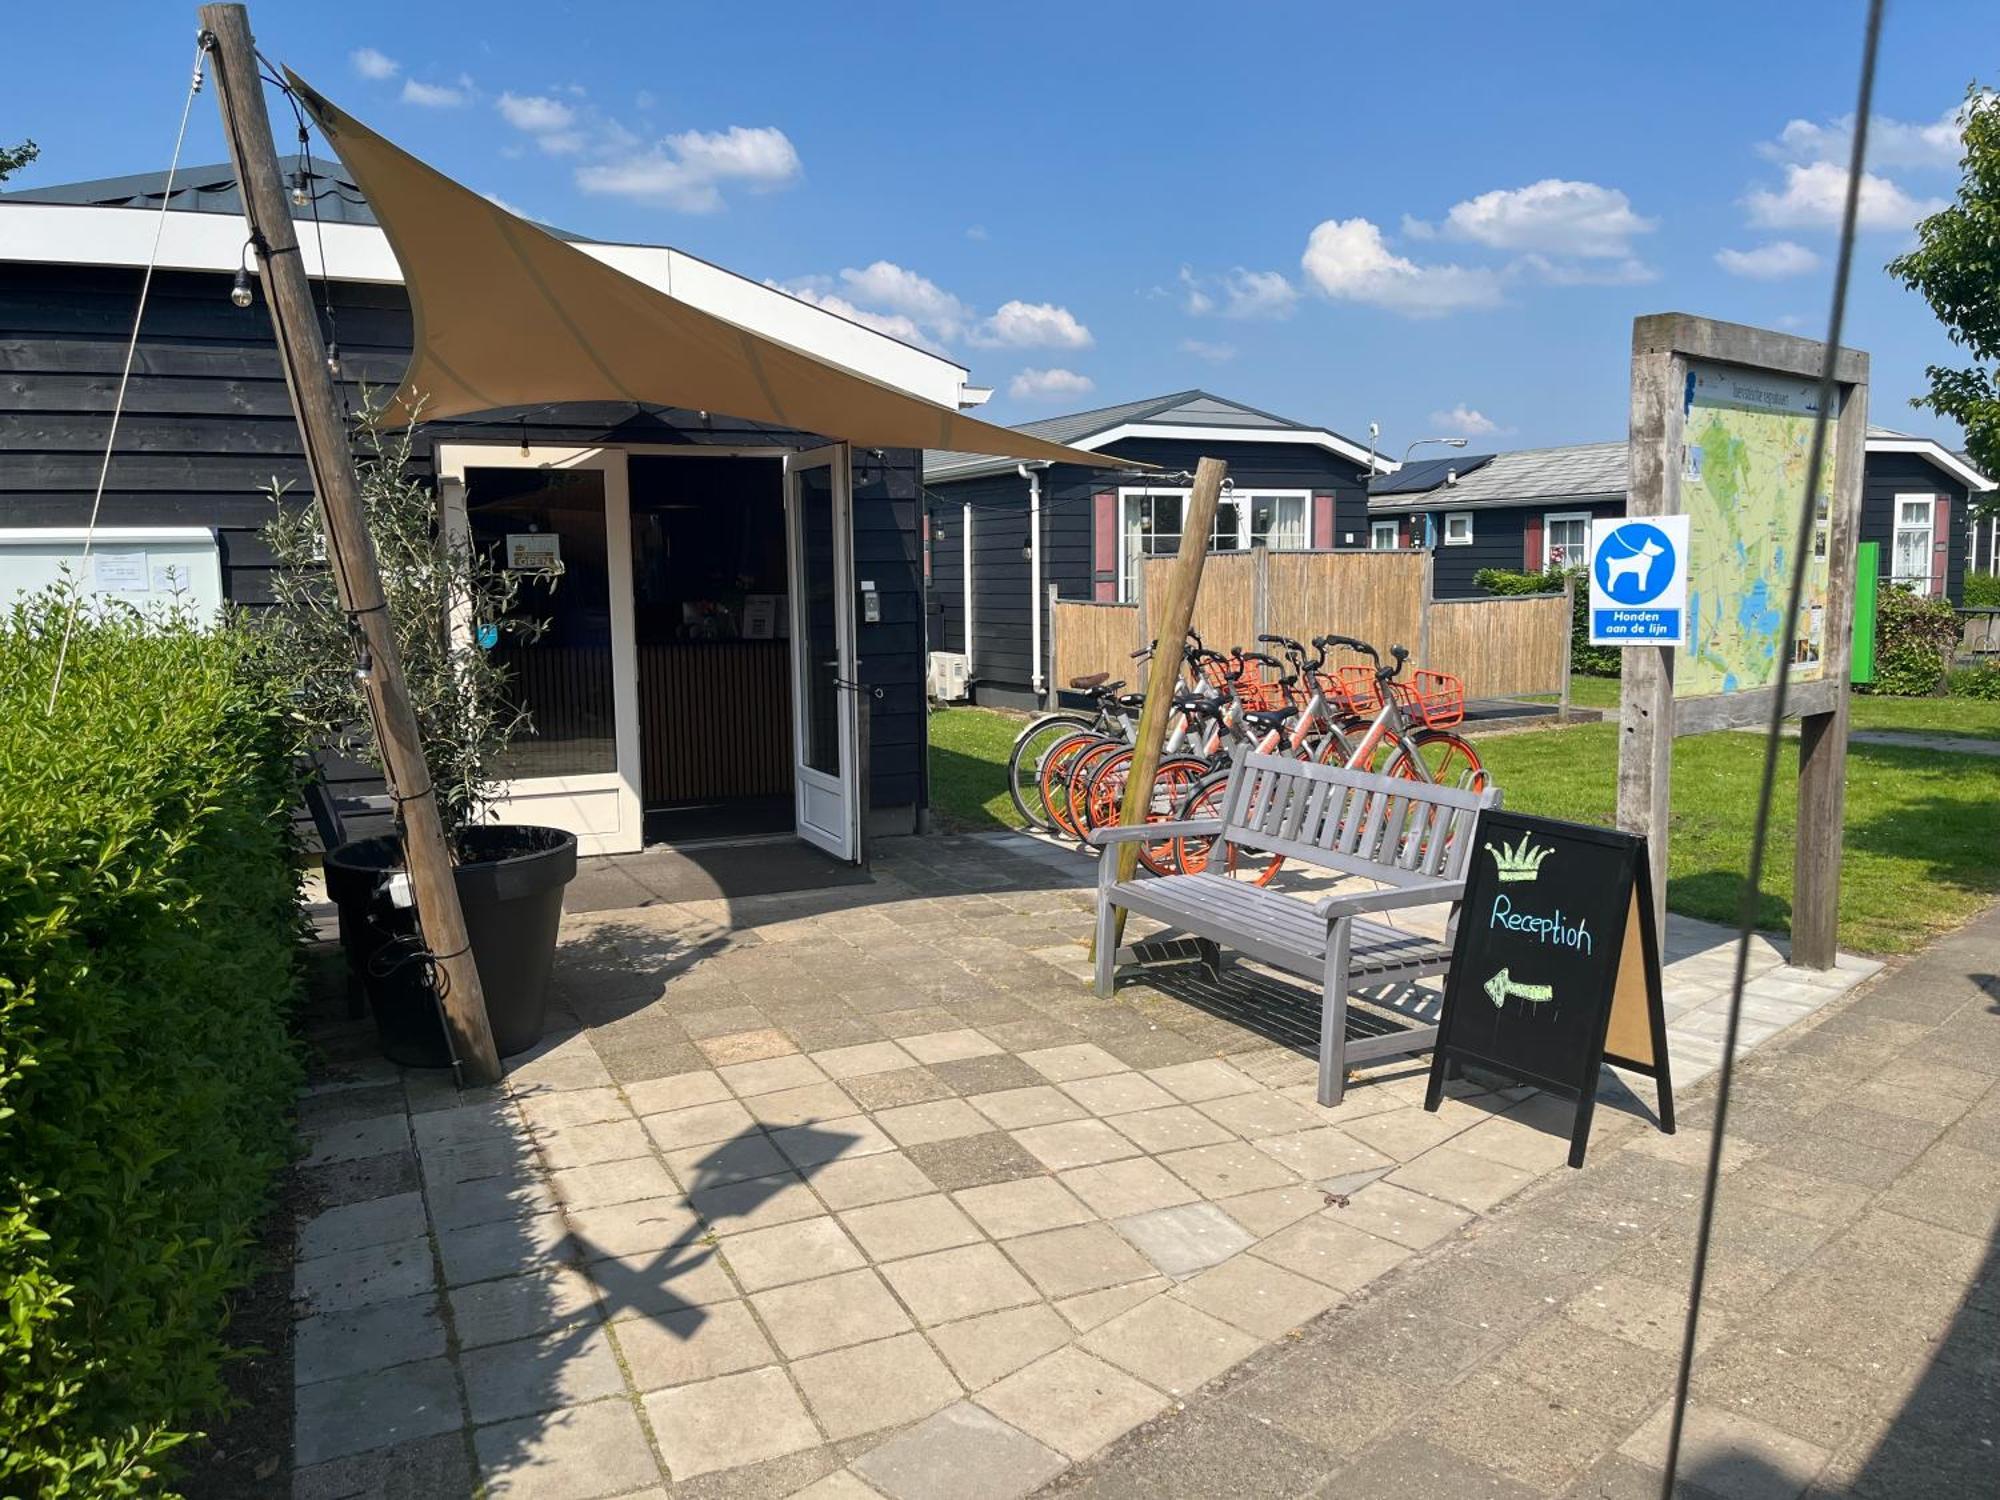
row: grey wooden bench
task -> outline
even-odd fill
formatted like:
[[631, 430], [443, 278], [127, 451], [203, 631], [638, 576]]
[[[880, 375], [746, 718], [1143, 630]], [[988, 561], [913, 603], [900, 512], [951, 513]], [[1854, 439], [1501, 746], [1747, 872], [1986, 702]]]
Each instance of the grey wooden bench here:
[[[1347, 1035], [1348, 996], [1355, 991], [1445, 974], [1450, 963], [1451, 926], [1442, 941], [1370, 919], [1369, 915], [1449, 902], [1455, 924], [1478, 811], [1499, 804], [1498, 788], [1476, 792], [1251, 752], [1233, 768], [1219, 819], [1096, 830], [1091, 839], [1105, 849], [1099, 868], [1095, 986], [1100, 995], [1111, 994], [1117, 963], [1132, 950], [1115, 948], [1115, 911], [1124, 908], [1198, 940], [1218, 968], [1222, 945], [1289, 973], [1321, 982], [1323, 996], [1317, 1097], [1324, 1106], [1339, 1103], [1350, 1064], [1429, 1049], [1437, 1036], [1434, 1010], [1418, 1025], [1349, 1042]], [[1282, 854], [1285, 859], [1377, 881], [1377, 890], [1313, 898], [1209, 872], [1116, 880], [1115, 845], [1137, 838], [1152, 841], [1171, 836], [1214, 837], [1209, 870], [1222, 869], [1225, 844]]]

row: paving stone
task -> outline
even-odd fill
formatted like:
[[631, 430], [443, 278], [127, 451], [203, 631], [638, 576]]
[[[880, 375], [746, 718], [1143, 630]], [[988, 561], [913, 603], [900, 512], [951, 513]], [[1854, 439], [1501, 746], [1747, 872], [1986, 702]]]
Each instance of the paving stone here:
[[1156, 1159], [1190, 1184], [1201, 1196], [1212, 1199], [1238, 1196], [1252, 1191], [1297, 1185], [1297, 1175], [1250, 1144], [1241, 1141], [1166, 1153]]
[[979, 1228], [941, 1193], [850, 1210], [839, 1215], [841, 1223], [873, 1260], [886, 1261], [977, 1242], [981, 1237]]
[[[1751, 1416], [1787, 1434], [1831, 1451], [1842, 1449], [1873, 1429], [1876, 1408], [1882, 1400], [1899, 1401], [1899, 1397], [1850, 1371], [1799, 1356], [1780, 1346], [1752, 1339], [1737, 1338], [1719, 1342], [1697, 1360], [1691, 1385], [1693, 1400], [1708, 1407]], [[1636, 1422], [1654, 1407], [1667, 1382], [1620, 1382], [1636, 1399], [1627, 1421]], [[1671, 1356], [1655, 1355], [1672, 1372]], [[1902, 1382], [1887, 1382], [1888, 1390], [1896, 1390]]]
[[951, 1098], [879, 1111], [875, 1117], [877, 1123], [903, 1148], [939, 1141], [985, 1133], [992, 1128], [987, 1119], [960, 1099]]
[[1093, 1114], [1102, 1118], [1169, 1106], [1174, 1103], [1174, 1095], [1140, 1073], [1124, 1072], [1077, 1079], [1061, 1084], [1062, 1091]]
[[1094, 1216], [1092, 1211], [1054, 1177], [1037, 1176], [960, 1190], [955, 1196], [957, 1202], [987, 1233], [997, 1239], [1006, 1239], [1035, 1232], [1089, 1222]]
[[996, 1248], [983, 1242], [889, 1263], [881, 1272], [921, 1323], [930, 1326], [1037, 1300], [1036, 1290]]
[[1073, 1044], [1041, 1048], [1021, 1052], [1019, 1058], [1054, 1084], [1125, 1071], [1126, 1065], [1100, 1047], [1090, 1043]]
[[309, 1201], [328, 1207], [369, 1200], [418, 1189], [421, 1181], [415, 1153], [408, 1148], [352, 1161], [295, 1169], [300, 1189]]
[[718, 1237], [821, 1215], [825, 1209], [798, 1174], [789, 1172], [701, 1189], [689, 1195], [689, 1203]]
[[973, 1392], [1071, 1342], [1072, 1326], [1047, 1304], [1036, 1302], [1029, 1305], [1011, 1307], [931, 1328], [930, 1337], [962, 1384]]
[[1340, 1299], [1339, 1291], [1254, 1257], [1235, 1254], [1184, 1282], [1174, 1295], [1185, 1303], [1269, 1342], [1306, 1323]]
[[1148, 1300], [1084, 1336], [1079, 1346], [1174, 1395], [1184, 1397], [1262, 1347], [1260, 1340], [1181, 1301], [1163, 1296]]
[[1215, 1204], [1258, 1239], [1263, 1239], [1328, 1206], [1326, 1192], [1313, 1184], [1308, 1183], [1268, 1189], [1217, 1200]]
[[805, 1055], [790, 1053], [718, 1067], [717, 1071], [726, 1086], [739, 1098], [810, 1086], [826, 1082], [828, 1077]]
[[728, 1088], [714, 1070], [701, 1069], [624, 1085], [624, 1092], [633, 1113], [642, 1116], [670, 1113], [704, 1105], [726, 1102], [731, 1097]]
[[1116, 1129], [1147, 1152], [1157, 1154], [1232, 1141], [1230, 1132], [1190, 1106], [1179, 1104], [1118, 1115], [1113, 1125]]
[[813, 1170], [810, 1180], [811, 1188], [827, 1206], [837, 1211], [934, 1192], [936, 1186], [909, 1157], [897, 1151], [832, 1162]]
[[840, 1080], [893, 1071], [910, 1067], [915, 1061], [897, 1042], [886, 1040], [877, 1040], [812, 1052], [811, 1058], [829, 1078]]
[[644, 1398], [644, 1405], [670, 1472], [678, 1482], [721, 1469], [729, 1469], [817, 1446], [821, 1437], [783, 1371], [772, 1367], [655, 1392]]
[[1074, 1460], [1083, 1459], [1161, 1411], [1168, 1403], [1165, 1397], [1106, 1362], [1073, 1347], [1057, 1351], [993, 1385], [977, 1398], [980, 1405], [1023, 1432]]
[[[784, 1174], [794, 1166], [768, 1135], [757, 1132], [710, 1144], [662, 1151], [660, 1156], [677, 1182], [692, 1192], [728, 1183]], [[795, 1127], [802, 1142], [816, 1143], [827, 1140], [828, 1133], [822, 1126]]]
[[997, 1050], [993, 1054], [931, 1063], [930, 1069], [934, 1075], [961, 1096], [968, 1097], [1043, 1085], [1045, 1081], [1039, 1074], [1013, 1056]]
[[298, 1469], [293, 1473], [291, 1500], [344, 1500], [363, 1495], [380, 1500], [474, 1500], [475, 1481], [462, 1432], [452, 1431]]
[[725, 1067], [797, 1053], [796, 1045], [781, 1030], [766, 1027], [752, 1030], [717, 1036], [695, 1038], [696, 1045], [718, 1071]]
[[863, 1269], [754, 1293], [750, 1300], [785, 1356], [794, 1359], [907, 1331], [913, 1325], [875, 1271]]
[[1533, 1500], [1545, 1492], [1503, 1476], [1488, 1466], [1420, 1435], [1398, 1432], [1366, 1448], [1315, 1493], [1326, 1500], [1431, 1500], [1440, 1496], [1478, 1496], [1482, 1500]]
[[[673, 1244], [685, 1242], [701, 1232], [701, 1222], [683, 1195], [676, 1194], [637, 1200], [602, 1208], [566, 1211], [557, 1221], [566, 1220], [579, 1257], [585, 1261], [661, 1250]], [[448, 1236], [440, 1235], [440, 1243], [447, 1246], [446, 1260], [448, 1273], [452, 1264]], [[523, 1225], [548, 1223], [546, 1219], [518, 1221]], [[483, 1246], [470, 1253], [479, 1254], [487, 1248]]]
[[[1679, 1471], [1722, 1500], [1791, 1500], [1817, 1476], [1831, 1455], [1825, 1449], [1788, 1435], [1750, 1417], [1690, 1401], [1682, 1430]], [[1655, 1414], [1617, 1448], [1622, 1455], [1649, 1466], [1663, 1466], [1672, 1405], [1664, 1402]]]
[[539, 1171], [523, 1166], [502, 1175], [428, 1186], [428, 1200], [432, 1225], [439, 1230], [463, 1227], [547, 1212], [557, 1208], [557, 1199], [548, 1181]]
[[759, 1124], [769, 1128], [787, 1128], [854, 1117], [856, 1110], [855, 1102], [835, 1083], [824, 1083], [782, 1090], [746, 1098], [745, 1105]]
[[967, 1101], [997, 1126], [1011, 1130], [1085, 1118], [1088, 1112], [1074, 1100], [1051, 1085], [1040, 1084], [971, 1095]]
[[913, 1333], [816, 1355], [793, 1363], [791, 1371], [819, 1423], [835, 1442], [915, 1420], [956, 1401], [962, 1393], [956, 1380], [924, 1339]]
[[1047, 1296], [1057, 1298], [1145, 1279], [1153, 1274], [1152, 1266], [1109, 1227], [1100, 1223], [1051, 1230], [1007, 1241], [1002, 1248]]
[[1042, 1171], [1041, 1164], [1004, 1131], [993, 1131], [909, 1147], [906, 1154], [941, 1190], [950, 1191], [1022, 1178]]
[[1408, 1107], [1372, 1114], [1346, 1122], [1343, 1128], [1352, 1136], [1378, 1151], [1399, 1161], [1409, 1161], [1458, 1134], [1465, 1127], [1416, 1106]]
[[1411, 1253], [1409, 1247], [1371, 1235], [1346, 1223], [1339, 1210], [1323, 1210], [1255, 1246], [1252, 1254], [1342, 1291], [1356, 1291], [1402, 1262]]
[[710, 1243], [691, 1241], [671, 1249], [595, 1260], [585, 1267], [607, 1319], [615, 1320], [634, 1315], [660, 1315], [734, 1299], [738, 1293]]
[[306, 1221], [298, 1229], [295, 1254], [302, 1260], [417, 1237], [426, 1233], [428, 1225], [420, 1192], [408, 1192], [329, 1208]]
[[301, 1164], [310, 1167], [353, 1161], [405, 1148], [410, 1142], [410, 1123], [407, 1116], [399, 1111], [393, 1114], [329, 1124], [311, 1136], [311, 1148]]
[[1181, 1279], [1224, 1260], [1255, 1243], [1252, 1237], [1211, 1203], [1192, 1203], [1119, 1218], [1114, 1227], [1166, 1276]]
[[864, 1263], [862, 1256], [831, 1216], [826, 1216], [734, 1235], [724, 1241], [721, 1253], [745, 1291], [753, 1291], [858, 1267]]
[[1223, 1060], [1210, 1058], [1146, 1070], [1147, 1076], [1184, 1102], [1195, 1103], [1252, 1091], [1259, 1086], [1246, 1075]]
[[901, 1046], [921, 1063], [926, 1065], [991, 1056], [1002, 1052], [1002, 1048], [975, 1029], [961, 1028], [901, 1038]]
[[594, 1500], [601, 1496], [621, 1494], [662, 1478], [635, 1410], [624, 1400], [607, 1400], [479, 1428], [473, 1435], [475, 1451], [491, 1500]]
[[594, 1286], [580, 1269], [564, 1266], [454, 1289], [448, 1293], [458, 1343], [465, 1348], [507, 1342], [579, 1322], [594, 1321], [598, 1315]]
[[1426, 1248], [1464, 1224], [1473, 1216], [1466, 1210], [1383, 1180], [1351, 1195], [1347, 1207], [1331, 1209], [1350, 1227], [1417, 1249]]
[[507, 1060], [506, 1089], [517, 1099], [534, 1094], [611, 1086], [613, 1080], [582, 1033], [549, 1037], [528, 1052]]
[[1321, 1127], [1321, 1121], [1311, 1113], [1268, 1089], [1261, 1089], [1255, 1092], [1203, 1101], [1196, 1106], [1203, 1114], [1236, 1134], [1252, 1139], [1267, 1136], [1291, 1135]]
[[550, 1174], [550, 1181], [559, 1202], [567, 1209], [590, 1209], [670, 1195], [675, 1191], [676, 1183], [658, 1160], [649, 1155], [644, 1157], [555, 1171]]
[[300, 1319], [293, 1326], [293, 1368], [295, 1382], [300, 1385], [444, 1355], [446, 1338], [436, 1296], [424, 1295]]
[[602, 1326], [579, 1326], [559, 1332], [484, 1348], [461, 1363], [472, 1421], [476, 1424], [560, 1409], [624, 1392], [626, 1383]]
[[[647, 1134], [637, 1120], [629, 1118], [564, 1128], [537, 1135], [536, 1144], [546, 1165], [553, 1170], [571, 1169], [650, 1156], [651, 1146]], [[551, 1095], [559, 1099], [567, 1096]]]
[[452, 1362], [439, 1357], [320, 1381], [297, 1388], [292, 1450], [295, 1463], [303, 1467], [368, 1450], [458, 1429], [464, 1422]]
[[912, 1065], [895, 1070], [878, 1072], [842, 1080], [846, 1090], [864, 1110], [876, 1111], [955, 1097], [956, 1091], [940, 1077], [922, 1066]]
[[1566, 1162], [1570, 1143], [1566, 1132], [1544, 1129], [1510, 1115], [1503, 1115], [1476, 1124], [1452, 1139], [1451, 1147], [1469, 1154], [1538, 1174], [1552, 1170]]
[[1404, 1164], [1388, 1175], [1386, 1182], [1476, 1212], [1486, 1212], [1536, 1179], [1534, 1173], [1443, 1144]]
[[[1625, 1275], [1611, 1274], [1600, 1277], [1593, 1285], [1568, 1301], [1562, 1310], [1567, 1319], [1654, 1351], [1675, 1352], [1682, 1346], [1687, 1286], [1668, 1286]], [[1717, 1322], [1712, 1314], [1703, 1319], [1704, 1342], [1713, 1338]]]
[[1068, 1466], [1064, 1457], [971, 1403], [959, 1402], [942, 1410], [855, 1461], [854, 1468], [883, 1493], [897, 1500], [1017, 1500], [1039, 1488]]
[[533, 1132], [545, 1133], [605, 1122], [631, 1120], [632, 1112], [620, 1091], [612, 1086], [536, 1095], [521, 1100], [518, 1107], [519, 1114]]
[[430, 1291], [435, 1281], [429, 1238], [420, 1236], [302, 1260], [293, 1269], [293, 1296], [314, 1313], [338, 1312], [405, 1298]]
[[1627, 1429], [1647, 1415], [1671, 1383], [1677, 1361], [1673, 1354], [1644, 1348], [1561, 1317], [1537, 1322], [1520, 1340], [1495, 1357], [1487, 1369], [1502, 1377], [1525, 1382], [1570, 1407], [1596, 1413]]
[[654, 1315], [620, 1319], [611, 1326], [635, 1387], [642, 1392], [719, 1376], [772, 1363], [775, 1357], [748, 1305], [740, 1301], [727, 1301]]
[[754, 1119], [741, 1104], [732, 1099], [644, 1116], [642, 1123], [662, 1151], [724, 1141], [756, 1129]]
[[1301, 1176], [1313, 1179], [1332, 1179], [1366, 1173], [1386, 1172], [1395, 1166], [1394, 1161], [1336, 1128], [1319, 1126], [1299, 1132], [1258, 1137], [1252, 1143], [1276, 1162]]
[[770, 1141], [789, 1162], [807, 1172], [834, 1161], [893, 1151], [897, 1144], [869, 1116], [858, 1115], [814, 1124], [775, 1128], [770, 1133]]
[[1187, 1184], [1149, 1158], [1138, 1157], [1058, 1173], [1058, 1181], [1104, 1218], [1118, 1218], [1195, 1201], [1199, 1197]]
[[1138, 1156], [1140, 1149], [1106, 1123], [1092, 1118], [1018, 1129], [1012, 1133], [1018, 1143], [1051, 1171], [1060, 1171]]

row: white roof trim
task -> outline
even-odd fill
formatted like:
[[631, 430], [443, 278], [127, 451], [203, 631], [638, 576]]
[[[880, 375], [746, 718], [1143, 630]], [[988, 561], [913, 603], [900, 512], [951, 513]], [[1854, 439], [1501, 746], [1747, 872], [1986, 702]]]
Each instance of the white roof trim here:
[[[653, 288], [745, 328], [952, 410], [967, 400], [969, 371], [963, 366], [670, 247], [578, 241], [573, 247]], [[16, 202], [0, 204], [0, 262], [139, 267], [148, 264], [156, 231], [161, 232], [160, 269], [233, 273], [241, 262], [246, 235], [242, 220], [229, 214], [168, 211], [163, 227], [158, 209]], [[402, 285], [403, 275], [379, 226], [343, 223], [300, 224], [301, 259], [309, 275], [363, 283]]]
[[[1371, 456], [1369, 451], [1329, 431], [1305, 429], [1165, 424], [1141, 421], [1122, 424], [1105, 432], [1074, 441], [1071, 446], [1093, 453], [1125, 438], [1146, 437], [1192, 441], [1211, 440], [1283, 444], [1307, 444], [1331, 450], [1367, 468]], [[1393, 473], [1400, 465], [1377, 454], [1373, 456], [1375, 472]]]
[[1951, 451], [1933, 439], [1912, 437], [1880, 438], [1871, 436], [1866, 439], [1865, 447], [1867, 452], [1908, 453], [1920, 455], [1945, 472], [1966, 483], [1969, 489], [1980, 492], [1996, 489], [1996, 481], [1983, 475]]

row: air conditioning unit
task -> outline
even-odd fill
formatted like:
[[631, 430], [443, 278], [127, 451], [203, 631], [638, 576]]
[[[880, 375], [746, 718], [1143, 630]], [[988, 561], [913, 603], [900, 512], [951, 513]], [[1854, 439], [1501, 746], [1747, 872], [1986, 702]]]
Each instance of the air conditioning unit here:
[[963, 652], [932, 651], [929, 656], [929, 693], [934, 700], [945, 702], [963, 702], [969, 695], [968, 657]]

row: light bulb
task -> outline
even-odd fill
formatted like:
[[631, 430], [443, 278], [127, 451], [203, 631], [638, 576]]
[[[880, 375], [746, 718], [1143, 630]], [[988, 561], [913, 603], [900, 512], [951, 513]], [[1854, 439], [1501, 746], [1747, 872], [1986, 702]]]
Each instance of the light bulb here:
[[339, 346], [337, 342], [333, 342], [328, 345], [326, 361], [330, 375], [336, 380], [342, 377]]
[[311, 202], [309, 179], [305, 171], [301, 169], [291, 174], [290, 199], [295, 207], [305, 207]]
[[239, 267], [230, 294], [230, 299], [237, 308], [248, 308], [254, 303], [254, 293], [247, 268]]

